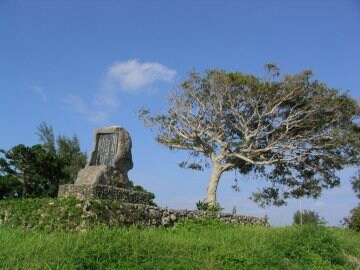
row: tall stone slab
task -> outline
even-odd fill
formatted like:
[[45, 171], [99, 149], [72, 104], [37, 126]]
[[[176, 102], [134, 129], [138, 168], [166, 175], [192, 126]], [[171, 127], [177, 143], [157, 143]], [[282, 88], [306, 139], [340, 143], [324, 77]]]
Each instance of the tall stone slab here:
[[58, 197], [65, 197], [72, 196], [81, 199], [103, 199], [118, 200], [129, 203], [152, 205], [153, 194], [146, 192], [135, 191], [128, 178], [128, 171], [133, 168], [132, 153], [131, 154], [132, 143], [130, 135], [124, 128], [117, 126], [109, 127], [96, 129], [94, 135], [94, 149], [91, 154], [90, 158], [85, 168], [80, 171], [74, 184], [68, 184], [59, 186]]
[[117, 126], [113, 126], [109, 127], [96, 129], [94, 135], [94, 149], [91, 154], [90, 158], [85, 168], [79, 172], [75, 185], [104, 185], [122, 188], [127, 188], [131, 187], [128, 177], [128, 171], [133, 168], [132, 154], [131, 153], [132, 143], [130, 135], [124, 128]]

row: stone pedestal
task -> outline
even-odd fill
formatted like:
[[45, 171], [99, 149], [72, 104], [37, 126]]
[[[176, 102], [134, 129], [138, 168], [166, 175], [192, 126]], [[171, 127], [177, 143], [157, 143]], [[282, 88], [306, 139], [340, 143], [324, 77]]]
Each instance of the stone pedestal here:
[[103, 185], [91, 185], [87, 184], [83, 185], [75, 185], [69, 184], [65, 185], [60, 185], [59, 190], [58, 197], [67, 197], [72, 196], [77, 198], [81, 200], [94, 199], [106, 199], [119, 200], [127, 203], [142, 204], [148, 205], [151, 204], [151, 194], [145, 192], [141, 192], [122, 188], [118, 188], [113, 186]]

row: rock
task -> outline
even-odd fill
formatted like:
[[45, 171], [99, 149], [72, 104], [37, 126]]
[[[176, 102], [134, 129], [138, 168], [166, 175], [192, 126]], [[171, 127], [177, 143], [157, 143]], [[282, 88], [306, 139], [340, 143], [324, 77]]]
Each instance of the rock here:
[[171, 221], [169, 216], [163, 216], [161, 222], [162, 226], [167, 227], [171, 225]]
[[131, 154], [132, 143], [130, 135], [124, 128], [116, 126], [111, 127], [95, 129], [94, 142], [94, 149], [91, 154], [89, 161], [85, 168], [79, 172], [75, 185], [107, 185], [122, 188], [127, 188], [131, 187], [128, 177], [128, 171], [133, 168], [132, 153]]
[[170, 220], [172, 223], [176, 221], [177, 219], [176, 215], [172, 214], [170, 214]]
[[148, 214], [151, 219], [158, 219], [161, 215], [160, 211], [155, 209], [149, 209], [149, 210]]

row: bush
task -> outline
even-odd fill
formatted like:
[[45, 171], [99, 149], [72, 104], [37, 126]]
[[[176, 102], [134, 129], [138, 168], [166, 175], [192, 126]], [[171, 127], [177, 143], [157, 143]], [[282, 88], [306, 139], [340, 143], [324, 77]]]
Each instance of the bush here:
[[357, 207], [351, 210], [351, 216], [348, 217], [344, 219], [344, 222], [345, 224], [348, 228], [358, 232], [360, 232], [360, 206]]
[[143, 186], [139, 185], [134, 185], [133, 181], [131, 180], [129, 180], [130, 185], [134, 191], [144, 192], [149, 194], [149, 204], [153, 206], [157, 206], [158, 205], [154, 202], [155, 196], [155, 194], [146, 190]]
[[[306, 210], [305, 210], [301, 212], [299, 210], [297, 211], [296, 211], [293, 217], [293, 224], [296, 225], [302, 225], [300, 224], [307, 225], [325, 225], [326, 223], [326, 221], [321, 217], [319, 215], [316, 211]], [[302, 222], [301, 220], [302, 218]]]
[[[353, 230], [356, 231], [360, 232], [360, 205], [351, 210], [351, 215], [343, 220], [344, 225]], [[360, 200], [360, 169], [358, 169], [357, 174], [357, 175], [352, 177], [352, 181], [351, 181], [353, 189], [356, 194], [356, 195]]]
[[222, 208], [220, 204], [217, 201], [215, 204], [211, 205], [210, 204], [203, 201], [198, 201], [196, 204], [197, 210], [207, 211], [214, 212], [220, 212], [225, 208]]

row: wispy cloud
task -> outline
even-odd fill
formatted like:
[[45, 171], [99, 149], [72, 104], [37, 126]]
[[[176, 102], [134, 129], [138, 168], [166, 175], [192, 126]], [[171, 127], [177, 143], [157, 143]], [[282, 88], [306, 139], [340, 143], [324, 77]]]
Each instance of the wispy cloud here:
[[66, 95], [62, 100], [62, 102], [72, 109], [73, 111], [77, 113], [86, 120], [94, 124], [103, 124], [107, 122], [108, 120], [108, 113], [102, 110], [91, 110], [87, 104], [81, 97], [74, 95]]
[[109, 67], [101, 86], [95, 93], [92, 102], [88, 103], [80, 97], [75, 95], [68, 95], [63, 99], [63, 103], [67, 104], [71, 109], [92, 123], [101, 124], [107, 122], [110, 114], [115, 111], [118, 106], [118, 97], [121, 92], [126, 93], [131, 93], [143, 91], [154, 90], [159, 83], [168, 83], [172, 81], [176, 75], [176, 71], [156, 62], [140, 62], [136, 59], [120, 62], [116, 62], [111, 66]]
[[32, 91], [39, 96], [44, 103], [48, 102], [46, 101], [48, 100], [46, 95], [42, 87], [38, 86], [34, 86], [30, 88], [32, 89]]
[[116, 88], [120, 90], [130, 92], [137, 91], [143, 88], [154, 84], [158, 82], [171, 82], [176, 75], [176, 71], [165, 66], [159, 63], [153, 62], [146, 62], [142, 63], [134, 59], [122, 62], [117, 62], [110, 67], [107, 74], [106, 83], [106, 87], [112, 88]]
[[321, 208], [327, 205], [322, 201], [320, 200], [316, 200], [313, 205], [313, 208]]

